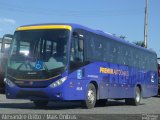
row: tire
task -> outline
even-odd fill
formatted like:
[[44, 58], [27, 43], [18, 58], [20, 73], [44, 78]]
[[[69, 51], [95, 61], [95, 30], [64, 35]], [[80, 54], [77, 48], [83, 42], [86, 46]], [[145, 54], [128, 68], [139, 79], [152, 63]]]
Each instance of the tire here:
[[160, 95], [160, 87], [158, 90], [158, 95]]
[[125, 99], [125, 103], [129, 105], [134, 105], [135, 106], [139, 105], [142, 97], [140, 88], [137, 86], [136, 89], [135, 94], [135, 98], [127, 98]]
[[96, 103], [96, 98], [97, 94], [96, 93], [96, 89], [94, 85], [95, 84], [90, 83], [87, 90], [86, 95], [86, 100], [82, 101], [82, 107], [85, 108], [89, 109], [94, 108], [94, 107]]
[[0, 89], [0, 94], [5, 94], [5, 88], [1, 88], [3, 89]]
[[35, 100], [37, 101], [33, 101], [34, 105], [37, 107], [42, 108], [47, 106], [48, 102], [49, 101], [43, 100]]
[[97, 107], [101, 107], [105, 106], [108, 100], [106, 99], [100, 99], [102, 100], [98, 100], [97, 99], [96, 104]]

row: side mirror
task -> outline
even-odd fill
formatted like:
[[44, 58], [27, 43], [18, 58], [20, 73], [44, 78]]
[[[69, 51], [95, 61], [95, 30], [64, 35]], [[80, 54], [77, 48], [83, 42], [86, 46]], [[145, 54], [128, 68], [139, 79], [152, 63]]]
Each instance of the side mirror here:
[[[11, 45], [13, 39], [13, 35], [9, 34], [5, 34], [2, 39], [1, 48], [1, 52], [5, 52], [6, 47], [7, 47], [9, 48]], [[7, 46], [7, 45], [8, 45], [9, 46]]]

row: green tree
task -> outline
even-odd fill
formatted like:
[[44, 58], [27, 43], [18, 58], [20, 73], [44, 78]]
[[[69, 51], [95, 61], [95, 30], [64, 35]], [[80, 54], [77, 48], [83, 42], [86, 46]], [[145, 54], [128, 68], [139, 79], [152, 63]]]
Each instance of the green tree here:
[[112, 33], [113, 36], [118, 37], [122, 39], [125, 39], [127, 37], [122, 35], [118, 36], [114, 33], [113, 35]]
[[120, 35], [119, 38], [124, 39], [126, 38], [126, 36]]
[[137, 42], [132, 42], [135, 44], [142, 47], [145, 47], [144, 41], [135, 41]]

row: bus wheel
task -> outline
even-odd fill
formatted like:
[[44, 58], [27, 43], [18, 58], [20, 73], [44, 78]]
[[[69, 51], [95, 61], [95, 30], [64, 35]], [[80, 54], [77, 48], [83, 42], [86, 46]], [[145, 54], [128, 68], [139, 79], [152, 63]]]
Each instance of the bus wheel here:
[[138, 106], [137, 105], [141, 104], [140, 103], [142, 95], [141, 97], [141, 91], [139, 87], [137, 85], [136, 89], [135, 93], [136, 91], [135, 96], [135, 98], [126, 98], [125, 100], [126, 104]]
[[82, 105], [83, 107], [88, 109], [93, 108], [94, 108], [96, 101], [96, 89], [94, 85], [95, 84], [90, 83], [88, 87], [88, 88], [86, 96], [86, 100], [82, 101]]
[[102, 100], [97, 100], [96, 102], [96, 106], [101, 107], [105, 106], [108, 101], [107, 99], [100, 99]]
[[34, 105], [37, 107], [43, 107], [47, 106], [48, 102], [49, 101], [43, 100], [35, 100], [37, 101], [33, 101]]

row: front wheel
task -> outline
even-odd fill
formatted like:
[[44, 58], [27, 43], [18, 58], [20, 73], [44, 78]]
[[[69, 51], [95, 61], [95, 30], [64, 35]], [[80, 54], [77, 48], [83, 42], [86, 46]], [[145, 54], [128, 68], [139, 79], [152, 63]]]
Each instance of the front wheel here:
[[86, 100], [82, 101], [82, 105], [83, 107], [88, 109], [93, 108], [94, 108], [96, 101], [96, 89], [94, 85], [95, 84], [90, 83], [88, 87], [86, 96]]
[[137, 106], [138, 105], [140, 104], [141, 98], [142, 97], [140, 88], [137, 86], [136, 89], [135, 93], [135, 97], [133, 98], [126, 98], [125, 100], [126, 104], [133, 105]]

